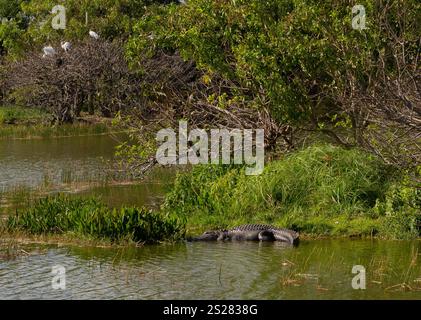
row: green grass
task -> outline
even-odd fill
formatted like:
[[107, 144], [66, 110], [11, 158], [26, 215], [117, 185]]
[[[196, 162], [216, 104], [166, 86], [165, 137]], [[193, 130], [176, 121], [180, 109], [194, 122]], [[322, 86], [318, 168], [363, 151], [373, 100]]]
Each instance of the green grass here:
[[48, 116], [48, 114], [40, 110], [32, 108], [26, 108], [15, 106], [0, 106], [0, 124], [16, 124], [21, 123], [19, 124], [36, 123], [45, 120]]
[[27, 108], [16, 106], [0, 106], [0, 139], [27, 139], [57, 137], [65, 137], [87, 135], [98, 135], [116, 132], [120, 129], [112, 126], [111, 120], [89, 115], [83, 114], [81, 119], [77, 122], [70, 124], [53, 125], [51, 115], [44, 111], [32, 108]]
[[109, 125], [102, 123], [93, 124], [77, 123], [75, 124], [66, 124], [54, 126], [48, 125], [0, 125], [0, 139], [35, 139], [39, 138], [62, 137], [67, 137], [89, 135], [100, 135], [114, 132]]
[[[178, 175], [173, 189], [167, 196], [163, 207], [164, 211], [188, 217], [188, 229], [197, 232], [202, 229], [227, 227], [244, 223], [268, 223], [294, 229], [311, 236], [378, 236], [388, 238], [409, 238], [418, 236], [421, 219], [421, 194], [419, 189], [410, 187], [406, 190], [400, 179], [401, 173], [373, 156], [355, 149], [349, 150], [329, 145], [316, 145], [289, 155], [283, 159], [267, 164], [263, 173], [259, 176], [245, 176], [243, 168], [232, 166], [195, 166], [191, 173]], [[403, 195], [402, 201], [396, 201], [397, 196], [391, 191], [394, 187]], [[385, 206], [389, 202], [397, 202], [395, 208], [391, 205]]]
[[184, 237], [184, 221], [174, 216], [135, 207], [124, 207], [120, 209], [109, 209], [106, 205], [95, 199], [70, 198], [62, 196], [46, 197], [37, 201], [29, 208], [17, 210], [16, 214], [9, 216], [4, 227], [8, 233], [18, 233], [22, 232], [32, 235], [55, 235], [60, 234], [64, 235], [73, 234], [96, 239], [106, 239], [115, 242], [127, 241], [132, 242], [149, 242], [175, 240]]

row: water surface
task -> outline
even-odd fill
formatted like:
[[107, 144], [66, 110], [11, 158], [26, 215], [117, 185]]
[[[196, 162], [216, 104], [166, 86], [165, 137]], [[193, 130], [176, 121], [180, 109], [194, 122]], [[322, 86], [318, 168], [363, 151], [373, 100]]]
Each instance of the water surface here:
[[[420, 255], [421, 243], [416, 241], [316, 240], [312, 241], [302, 241], [298, 247], [286, 247], [277, 243], [237, 242], [213, 243], [180, 243], [172, 245], [153, 245], [136, 248], [118, 248], [45, 247], [43, 251], [9, 261], [0, 261], [0, 299], [194, 299], [421, 299], [421, 270]], [[66, 267], [66, 290], [53, 289], [51, 283], [53, 278], [52, 269], [56, 264]], [[366, 290], [355, 290], [352, 286], [354, 264], [366, 267]]]
[[167, 188], [174, 177], [174, 170], [155, 169], [142, 181], [135, 181], [129, 172], [116, 172], [115, 148], [126, 137], [111, 135], [80, 136], [37, 139], [0, 139], [0, 213], [2, 207], [12, 207], [11, 209], [25, 205], [25, 200], [32, 197], [43, 196], [53, 193], [66, 193], [87, 196], [97, 196], [111, 206], [132, 205], [154, 207], [158, 207]]

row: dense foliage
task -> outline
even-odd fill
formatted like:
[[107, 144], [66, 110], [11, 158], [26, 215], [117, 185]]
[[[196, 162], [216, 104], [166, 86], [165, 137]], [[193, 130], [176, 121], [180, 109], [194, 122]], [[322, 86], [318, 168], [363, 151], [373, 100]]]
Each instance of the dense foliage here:
[[225, 167], [211, 165], [194, 167], [191, 173], [179, 174], [173, 189], [168, 195], [163, 209], [187, 217], [191, 227], [203, 224], [215, 227], [226, 227], [244, 223], [258, 223], [262, 221], [299, 230], [303, 233], [325, 235], [372, 235], [377, 234], [384, 237], [403, 238], [418, 236], [421, 229], [421, 191], [407, 182], [400, 181], [401, 174], [369, 154], [356, 150], [347, 150], [337, 147], [322, 145], [308, 148], [290, 155], [284, 159], [272, 162], [267, 165], [262, 175], [254, 177], [246, 176], [242, 167], [229, 166]]
[[29, 18], [25, 15], [21, 9], [21, 5], [25, 2], [22, 0], [0, 0], [0, 57], [4, 54], [14, 52], [20, 52], [20, 41], [25, 29], [29, 26]]
[[[106, 39], [125, 38], [130, 34], [132, 26], [145, 12], [147, 6], [154, 4], [162, 4], [172, 2], [167, 0], [69, 0], [61, 3], [57, 1], [47, 0], [0, 0], [0, 18], [7, 19], [0, 26], [0, 43], [3, 50], [13, 55], [19, 55], [34, 46], [41, 46], [50, 41], [55, 42], [65, 39], [69, 41], [81, 40], [87, 36], [89, 30], [94, 30]], [[51, 23], [60, 11], [52, 12], [53, 8], [58, 5], [65, 6], [66, 24], [65, 29], [54, 29]]]
[[173, 216], [157, 213], [141, 208], [131, 208], [111, 209], [95, 199], [74, 199], [60, 196], [42, 199], [29, 208], [18, 212], [14, 215], [10, 216], [7, 222], [7, 226], [10, 231], [20, 230], [32, 234], [50, 234], [55, 233], [62, 234], [71, 232], [79, 235], [102, 239], [108, 239], [114, 241], [124, 240], [138, 242], [149, 242], [176, 239], [184, 236], [184, 224], [182, 220]]
[[[258, 112], [267, 108], [276, 122], [293, 124], [297, 129], [315, 130], [328, 134], [337, 144], [363, 146], [381, 156], [387, 161], [412, 163], [419, 162], [420, 154], [414, 143], [419, 143], [419, 128], [421, 124], [421, 100], [419, 89], [421, 79], [419, 71], [421, 30], [420, 21], [421, 4], [417, 0], [393, 1], [360, 1], [367, 13], [365, 30], [352, 29], [352, 13], [353, 1], [343, 0], [316, 1], [310, 0], [263, 1], [255, 0], [218, 1], [206, 0], [192, 0], [185, 7], [171, 6], [149, 11], [134, 28], [134, 33], [128, 44], [128, 55], [136, 62], [143, 58], [145, 54], [152, 54], [156, 46], [169, 53], [177, 51], [186, 59], [193, 59], [205, 73], [204, 78], [209, 83], [221, 76], [234, 84], [231, 94], [237, 99], [228, 101], [228, 105], [242, 102]], [[153, 40], [145, 36], [151, 33], [155, 34]], [[403, 132], [408, 139], [402, 139]]]

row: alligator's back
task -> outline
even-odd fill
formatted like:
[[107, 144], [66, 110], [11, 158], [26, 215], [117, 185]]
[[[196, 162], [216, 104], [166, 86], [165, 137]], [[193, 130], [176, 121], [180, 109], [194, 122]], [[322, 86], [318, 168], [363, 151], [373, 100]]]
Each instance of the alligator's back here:
[[226, 230], [213, 230], [204, 232], [201, 236], [193, 238], [194, 241], [206, 241], [229, 240], [237, 240], [241, 241], [246, 240], [250, 240], [273, 241], [277, 241], [286, 242], [292, 244], [297, 243], [299, 235], [296, 231], [280, 228], [278, 228], [271, 225], [261, 224], [245, 224]]
[[258, 231], [268, 231], [272, 232], [277, 240], [283, 240], [287, 238], [289, 242], [294, 242], [298, 239], [299, 235], [299, 233], [292, 230], [281, 228], [275, 227], [271, 225], [263, 224], [245, 224], [233, 228], [228, 231], [235, 232]]

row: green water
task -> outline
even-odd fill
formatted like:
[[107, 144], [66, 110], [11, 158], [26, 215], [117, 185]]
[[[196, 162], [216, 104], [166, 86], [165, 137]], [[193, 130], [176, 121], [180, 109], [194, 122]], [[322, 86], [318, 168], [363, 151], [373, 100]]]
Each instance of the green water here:
[[[30, 247], [25, 248], [29, 255], [6, 261], [0, 261], [0, 299], [18, 298], [23, 299], [37, 298], [46, 299], [380, 299], [421, 299], [421, 280], [420, 241], [408, 242], [345, 240], [302, 241], [298, 247], [292, 248], [273, 243], [180, 243], [173, 245], [154, 245], [138, 248], [113, 249], [77, 247], [43, 247], [32, 253]], [[363, 265], [366, 271], [366, 289], [353, 289], [352, 284], [353, 275], [352, 270], [354, 265]], [[60, 265], [65, 268], [65, 289], [52, 289], [52, 266]]]
[[4, 188], [9, 188], [17, 186], [24, 186], [37, 187], [41, 186], [47, 182], [53, 185], [57, 185], [71, 181], [85, 181], [98, 180], [104, 178], [103, 161], [110, 160], [113, 156], [114, 148], [119, 142], [111, 136], [88, 136], [86, 137], [56, 138], [21, 140], [0, 140], [0, 187]]
[[117, 161], [114, 157], [115, 148], [125, 137], [109, 135], [98, 135], [96, 136], [81, 136], [61, 138], [34, 139], [24, 140], [0, 140], [0, 213], [19, 207], [29, 198], [60, 192], [84, 196], [100, 196], [109, 206], [133, 205], [157, 207], [160, 202], [168, 184], [172, 181], [174, 170], [155, 170], [141, 183], [134, 181], [131, 175], [125, 172], [116, 172], [115, 167]]
[[[124, 248], [100, 248], [65, 246], [21, 245], [17, 257], [10, 256], [4, 240], [0, 239], [0, 299], [20, 298], [29, 299], [235, 299], [421, 299], [421, 241], [341, 240], [324, 240], [302, 241], [298, 247], [286, 247], [278, 243], [235, 242], [219, 243], [183, 243]], [[0, 192], [13, 194], [22, 204], [23, 198], [50, 192], [67, 192], [81, 196], [96, 195], [114, 207], [124, 204], [158, 206], [166, 188], [174, 176], [174, 170], [158, 170], [140, 183], [124, 177], [109, 177], [114, 161], [114, 146], [119, 144], [115, 136], [94, 136], [53, 139], [15, 140], [0, 140]], [[65, 267], [66, 286], [64, 290], [52, 288], [52, 268], [58, 265]], [[366, 271], [365, 289], [353, 289], [352, 284], [353, 275], [352, 268], [356, 265], [362, 265]], [[10, 199], [0, 196], [0, 212], [6, 213]]]

